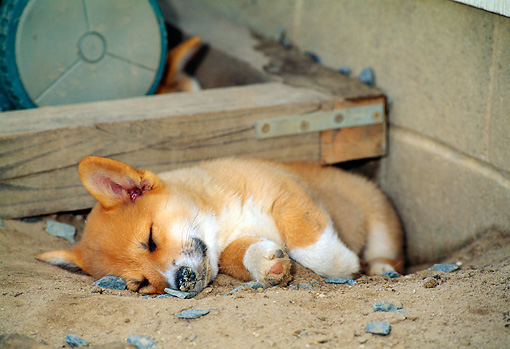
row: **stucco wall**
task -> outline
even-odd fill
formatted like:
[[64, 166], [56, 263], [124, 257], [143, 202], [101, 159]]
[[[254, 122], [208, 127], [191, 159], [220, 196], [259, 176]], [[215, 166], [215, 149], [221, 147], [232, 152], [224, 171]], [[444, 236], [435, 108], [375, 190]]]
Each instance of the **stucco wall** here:
[[273, 38], [284, 27], [289, 40], [304, 50], [312, 51], [319, 55], [325, 65], [334, 68], [350, 66], [355, 76], [365, 67], [372, 67], [376, 75], [376, 83], [391, 99], [389, 154], [382, 162], [379, 183], [396, 205], [406, 228], [409, 260], [414, 263], [435, 259], [460, 246], [476, 235], [492, 228], [510, 231], [510, 19], [448, 0], [251, 0], [197, 0], [205, 9], [210, 8], [241, 24]]

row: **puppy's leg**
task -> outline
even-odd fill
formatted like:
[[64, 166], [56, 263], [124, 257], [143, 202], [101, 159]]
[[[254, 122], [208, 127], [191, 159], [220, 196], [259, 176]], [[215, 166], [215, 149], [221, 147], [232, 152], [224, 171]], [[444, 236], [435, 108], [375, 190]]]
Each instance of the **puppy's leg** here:
[[312, 270], [317, 274], [324, 277], [351, 277], [359, 271], [360, 265], [358, 256], [354, 252], [349, 249], [340, 241], [331, 221], [330, 220], [325, 229], [321, 232], [317, 232], [317, 240], [305, 247], [291, 248], [289, 250], [290, 257], [302, 265]]
[[395, 271], [402, 273], [404, 268], [404, 262], [402, 252], [402, 231], [399, 223], [396, 217], [385, 222], [373, 222], [370, 226], [365, 249], [363, 255], [365, 261], [367, 265], [366, 272], [369, 275], [380, 275], [386, 272]]
[[269, 240], [252, 236], [244, 236], [230, 243], [220, 256], [220, 272], [227, 274], [244, 281], [253, 280], [260, 282], [266, 287], [287, 284], [290, 279], [290, 261], [283, 249], [273, 242]]

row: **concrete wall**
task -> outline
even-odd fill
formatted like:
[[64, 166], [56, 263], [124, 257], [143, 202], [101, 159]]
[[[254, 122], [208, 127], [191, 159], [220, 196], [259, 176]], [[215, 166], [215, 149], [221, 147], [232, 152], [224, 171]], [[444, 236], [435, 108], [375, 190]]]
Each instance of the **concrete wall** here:
[[206, 8], [210, 8], [267, 36], [275, 37], [280, 28], [285, 28], [289, 40], [304, 50], [312, 51], [319, 55], [325, 65], [334, 68], [350, 66], [355, 76], [365, 67], [372, 67], [376, 75], [376, 84], [391, 98], [389, 156], [383, 160], [379, 180], [382, 187], [396, 205], [406, 228], [409, 260], [414, 264], [435, 259], [462, 245], [477, 234], [491, 228], [510, 230], [510, 18], [505, 17], [447, 0], [221, 0], [197, 0]]

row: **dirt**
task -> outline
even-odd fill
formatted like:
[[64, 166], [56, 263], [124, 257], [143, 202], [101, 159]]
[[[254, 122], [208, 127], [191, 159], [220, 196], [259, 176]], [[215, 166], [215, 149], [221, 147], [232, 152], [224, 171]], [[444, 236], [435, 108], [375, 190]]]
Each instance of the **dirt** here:
[[[488, 232], [443, 262], [461, 264], [460, 269], [451, 273], [435, 272], [423, 266], [413, 273], [396, 278], [361, 276], [353, 286], [329, 284], [305, 268], [294, 264], [292, 287], [253, 290], [246, 287], [234, 293], [229, 292], [243, 283], [223, 275], [193, 299], [143, 299], [135, 292], [106, 290], [92, 285], [93, 279], [89, 276], [55, 267], [33, 259], [35, 254], [52, 249], [69, 248], [73, 244], [63, 239], [54, 237], [45, 232], [46, 221], [31, 223], [9, 220], [0, 221], [0, 335], [18, 333], [16, 348], [30, 341], [55, 347], [70, 347], [63, 339], [69, 334], [74, 334], [86, 340], [92, 346], [125, 347], [129, 335], [143, 335], [152, 338], [159, 348], [188, 347], [291, 348], [312, 347], [383, 348], [438, 347], [509, 348], [510, 339], [510, 235], [497, 232]], [[391, 333], [385, 336], [366, 333], [365, 328], [370, 321], [383, 321], [391, 325]], [[186, 309], [205, 309], [210, 311], [207, 315], [193, 320], [179, 319], [176, 314]], [[377, 301], [386, 301], [403, 308], [393, 312], [373, 312], [373, 304]], [[5, 347], [14, 342], [13, 337], [4, 337], [0, 342], [0, 347]], [[73, 222], [81, 228], [83, 220], [78, 216]]]

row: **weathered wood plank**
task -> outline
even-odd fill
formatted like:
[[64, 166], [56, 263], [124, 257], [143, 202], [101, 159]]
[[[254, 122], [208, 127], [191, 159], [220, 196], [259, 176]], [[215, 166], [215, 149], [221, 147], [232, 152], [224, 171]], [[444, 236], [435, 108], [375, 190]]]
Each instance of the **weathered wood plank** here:
[[386, 151], [384, 139], [384, 134], [385, 124], [373, 125], [347, 128], [335, 130], [330, 130], [321, 132], [321, 161], [325, 164], [331, 164], [363, 158], [370, 158], [385, 155]]
[[107, 156], [158, 172], [205, 159], [222, 156], [243, 155], [284, 160], [320, 160], [319, 134], [312, 134], [263, 140], [256, 140], [254, 134], [254, 123], [259, 119], [298, 114], [331, 108], [337, 103], [331, 96], [308, 89], [296, 88], [277, 83], [263, 84], [203, 91], [196, 94], [175, 94], [122, 100], [19, 111], [0, 114], [0, 217], [18, 217], [91, 207], [92, 201], [79, 183], [76, 167], [80, 160], [87, 155]]
[[[332, 164], [352, 160], [364, 158], [371, 158], [386, 155], [386, 139], [387, 119], [381, 124], [371, 125], [331, 130], [321, 132], [321, 161], [325, 164]], [[377, 98], [366, 99], [354, 102], [348, 101], [344, 101], [338, 104], [335, 108], [360, 106], [372, 104], [381, 104], [385, 105], [385, 97], [375, 97]]]

